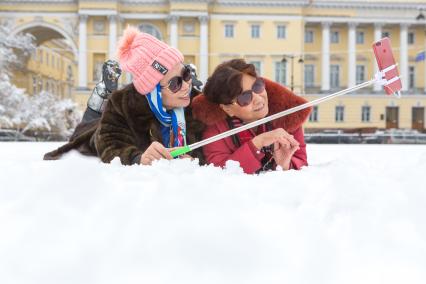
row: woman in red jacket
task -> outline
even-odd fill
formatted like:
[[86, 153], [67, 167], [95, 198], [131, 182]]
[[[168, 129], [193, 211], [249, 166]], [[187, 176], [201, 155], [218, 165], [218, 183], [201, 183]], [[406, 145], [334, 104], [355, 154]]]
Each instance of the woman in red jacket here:
[[[205, 124], [206, 128], [203, 134], [204, 139], [278, 112], [288, 109], [306, 102], [303, 98], [297, 96], [281, 85], [257, 76], [254, 65], [248, 64], [243, 59], [235, 59], [220, 64], [209, 78], [203, 91], [204, 95], [195, 99], [193, 103], [193, 116]], [[275, 169], [278, 165], [284, 170], [300, 168], [307, 165], [307, 157], [302, 125], [310, 113], [310, 109], [306, 109], [226, 138], [204, 146], [203, 150], [207, 162], [223, 167], [228, 160], [238, 161], [245, 172], [250, 174]]]

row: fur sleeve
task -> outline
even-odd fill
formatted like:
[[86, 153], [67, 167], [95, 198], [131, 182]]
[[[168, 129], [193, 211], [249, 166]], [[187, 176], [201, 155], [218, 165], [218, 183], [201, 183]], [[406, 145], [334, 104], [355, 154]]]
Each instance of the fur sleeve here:
[[116, 157], [119, 157], [123, 165], [129, 165], [139, 163], [142, 152], [136, 145], [137, 145], [135, 138], [130, 128], [127, 124], [127, 121], [120, 110], [119, 106], [115, 105], [111, 99], [107, 105], [104, 113], [101, 119], [100, 127], [98, 129], [95, 138], [95, 144], [98, 155], [104, 163], [108, 163]]

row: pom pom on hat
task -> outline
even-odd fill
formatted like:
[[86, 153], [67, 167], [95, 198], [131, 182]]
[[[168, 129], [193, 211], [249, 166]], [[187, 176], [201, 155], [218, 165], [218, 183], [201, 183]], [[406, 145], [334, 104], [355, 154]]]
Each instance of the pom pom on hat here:
[[129, 55], [130, 52], [135, 38], [140, 32], [134, 27], [128, 26], [125, 30], [123, 36], [118, 45], [119, 47], [117, 53], [117, 58], [121, 61], [125, 61]]
[[128, 26], [123, 34], [123, 38], [119, 41], [117, 56], [123, 70], [132, 74], [134, 86], [140, 94], [144, 95], [151, 92], [165, 75], [177, 64], [183, 61], [183, 56], [181, 52], [175, 48], [169, 46], [165, 43], [146, 33], [141, 32], [134, 27]]

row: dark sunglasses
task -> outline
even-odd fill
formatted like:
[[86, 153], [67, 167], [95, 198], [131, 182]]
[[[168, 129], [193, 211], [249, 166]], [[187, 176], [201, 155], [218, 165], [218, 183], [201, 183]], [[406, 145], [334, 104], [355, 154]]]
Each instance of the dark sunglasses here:
[[262, 78], [257, 78], [252, 86], [251, 90], [244, 91], [239, 95], [236, 98], [231, 104], [236, 103], [242, 107], [249, 105], [252, 101], [253, 97], [253, 92], [257, 94], [258, 94], [262, 93], [265, 89], [265, 84]]
[[170, 79], [167, 85], [165, 86], [161, 86], [162, 88], [166, 88], [170, 90], [173, 93], [175, 93], [181, 90], [183, 82], [183, 81], [188, 82], [192, 79], [191, 70], [189, 66], [185, 65], [182, 71], [182, 75], [180, 76], [176, 76]]

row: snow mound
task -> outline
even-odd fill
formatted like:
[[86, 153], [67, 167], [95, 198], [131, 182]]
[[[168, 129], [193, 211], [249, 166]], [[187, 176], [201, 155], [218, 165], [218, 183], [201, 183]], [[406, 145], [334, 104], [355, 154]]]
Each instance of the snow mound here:
[[426, 283], [426, 225], [424, 221], [426, 194], [423, 183], [426, 166], [426, 146], [364, 145], [307, 145], [310, 165], [300, 171], [270, 172], [256, 176], [244, 174], [236, 162], [228, 162], [225, 169], [209, 166], [199, 167], [196, 162], [186, 159], [156, 162], [153, 166], [122, 166], [117, 158], [109, 164], [100, 163], [96, 158], [87, 158], [73, 152], [58, 161], [41, 161], [43, 153], [60, 145], [51, 143], [0, 143], [0, 283], [254, 283]]

